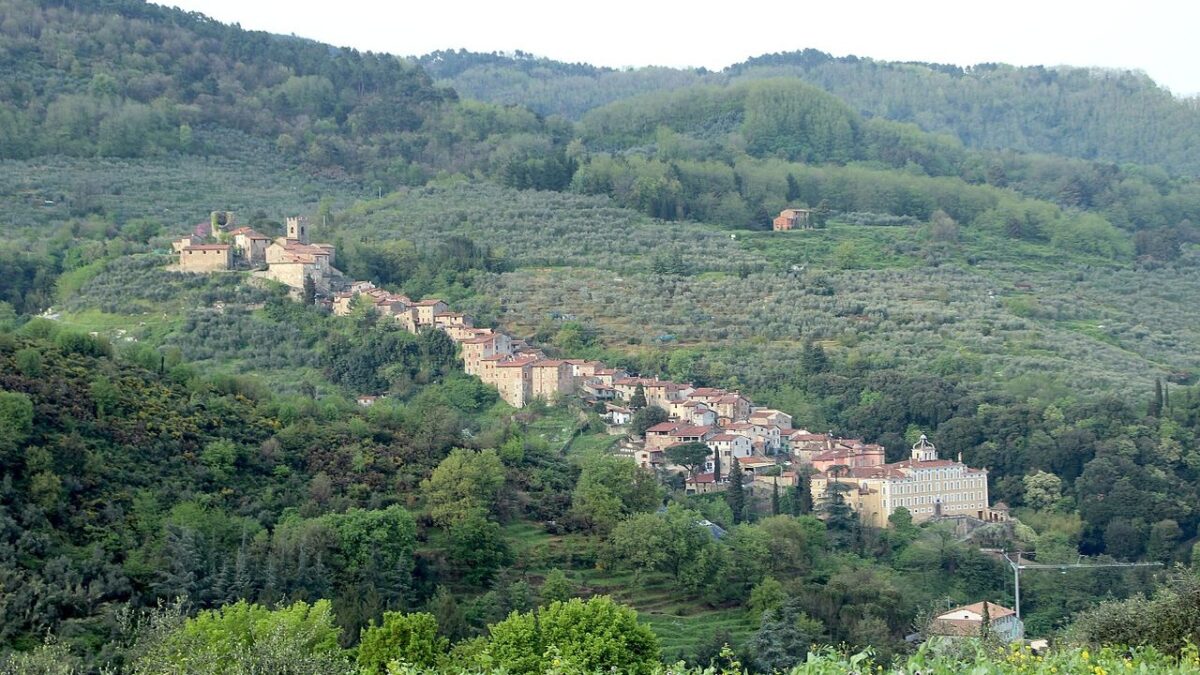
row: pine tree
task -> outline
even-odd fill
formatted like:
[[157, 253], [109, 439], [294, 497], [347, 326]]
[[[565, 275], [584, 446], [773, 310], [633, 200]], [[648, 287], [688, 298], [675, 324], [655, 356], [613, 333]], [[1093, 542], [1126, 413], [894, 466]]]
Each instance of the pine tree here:
[[744, 476], [739, 464], [738, 458], [734, 457], [731, 464], [730, 471], [729, 487], [726, 492], [726, 500], [732, 512], [734, 523], [737, 524], [743, 522], [746, 503], [746, 498], [744, 486]]

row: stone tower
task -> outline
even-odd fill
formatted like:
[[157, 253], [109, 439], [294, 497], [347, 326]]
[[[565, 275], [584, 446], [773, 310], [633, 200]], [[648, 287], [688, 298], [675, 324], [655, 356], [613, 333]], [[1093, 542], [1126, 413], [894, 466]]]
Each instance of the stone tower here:
[[938, 458], [936, 448], [933, 444], [929, 442], [926, 435], [922, 434], [917, 443], [912, 446], [911, 455], [912, 460], [918, 462], [934, 461]]
[[295, 217], [286, 217], [286, 238], [290, 240], [294, 240], [305, 245], [309, 243], [307, 224], [303, 217], [297, 216]]

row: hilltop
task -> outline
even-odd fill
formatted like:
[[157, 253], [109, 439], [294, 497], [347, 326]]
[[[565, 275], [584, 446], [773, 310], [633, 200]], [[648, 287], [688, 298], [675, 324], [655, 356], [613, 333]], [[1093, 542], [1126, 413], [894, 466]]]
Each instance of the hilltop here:
[[1116, 162], [1160, 165], [1173, 172], [1196, 175], [1200, 168], [1195, 159], [1200, 138], [1195, 130], [1200, 116], [1195, 100], [1180, 99], [1140, 72], [1066, 67], [1020, 67], [991, 63], [969, 67], [917, 62], [890, 62], [855, 56], [836, 57], [815, 49], [756, 56], [718, 72], [654, 67], [621, 70], [560, 62], [523, 53], [508, 55], [446, 50], [425, 55], [416, 59], [436, 81], [452, 86], [463, 96], [490, 102], [525, 105], [542, 114], [579, 119], [591, 110], [632, 96], [702, 85], [723, 85], [763, 78], [794, 77], [830, 92], [864, 115], [913, 124], [926, 131], [952, 135], [970, 148], [1003, 149]]

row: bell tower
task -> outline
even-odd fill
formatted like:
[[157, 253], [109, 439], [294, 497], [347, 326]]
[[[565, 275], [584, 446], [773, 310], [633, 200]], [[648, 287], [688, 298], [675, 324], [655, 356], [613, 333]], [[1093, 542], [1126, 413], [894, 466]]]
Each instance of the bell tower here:
[[938, 460], [936, 448], [933, 444], [929, 442], [926, 435], [922, 434], [917, 443], [912, 446], [911, 455], [911, 459], [916, 462], [924, 462]]
[[286, 218], [286, 238], [290, 240], [295, 240], [302, 244], [308, 244], [309, 242], [306, 220], [302, 216], [289, 217]]

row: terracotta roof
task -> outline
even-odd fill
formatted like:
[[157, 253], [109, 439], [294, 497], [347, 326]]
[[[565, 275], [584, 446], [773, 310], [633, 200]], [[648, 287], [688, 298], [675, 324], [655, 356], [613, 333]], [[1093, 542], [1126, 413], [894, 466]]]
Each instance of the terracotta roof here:
[[742, 466], [754, 468], [753, 467], [769, 466], [776, 465], [776, 461], [769, 459], [741, 458], [739, 461]]
[[497, 363], [497, 367], [523, 367], [531, 364], [538, 360], [536, 357], [528, 356], [530, 357], [521, 357], [509, 361]]
[[499, 334], [487, 334], [472, 338], [463, 341], [464, 344], [484, 344], [496, 340]]
[[701, 484], [716, 483], [714, 474], [710, 472], [711, 473], [706, 473], [698, 474], [691, 478], [689, 478], [687, 482]]
[[286, 240], [282, 246], [287, 252], [292, 253], [328, 256], [331, 252], [332, 247], [328, 245], [320, 246], [300, 243], [296, 240]]
[[711, 426], [687, 426], [676, 428], [671, 435], [676, 436], [701, 436], [711, 431], [714, 428]]
[[249, 227], [241, 227], [229, 232], [230, 235], [244, 235], [251, 239], [264, 240], [269, 240], [271, 238], [258, 232]]
[[985, 602], [988, 608], [988, 613], [991, 620], [1015, 614], [1013, 609], [995, 603], [984, 601], [979, 602], [954, 608], [936, 616], [937, 619], [953, 620], [952, 615], [961, 612], [970, 612], [982, 616]]
[[724, 433], [722, 434], [718, 434], [713, 436], [708, 439], [711, 442], [728, 442], [733, 441], [739, 438], [745, 438], [745, 437], [733, 434]]
[[680, 424], [676, 422], [662, 422], [646, 429], [647, 432], [662, 433], [669, 433], [680, 427]]
[[934, 468], [945, 468], [953, 466], [965, 466], [956, 461], [939, 459], [930, 461], [918, 461], [910, 459], [886, 465], [890, 467], [915, 469]]
[[426, 307], [433, 306], [440, 303], [445, 304], [443, 300], [437, 299], [428, 299], [413, 303], [417, 306]]
[[554, 367], [556, 368], [566, 364], [566, 362], [558, 360], [550, 360], [549, 359], [545, 360], [539, 361], [534, 364], [534, 367]]
[[227, 244], [193, 244], [182, 250], [189, 251], [223, 251], [228, 250], [232, 247]]

